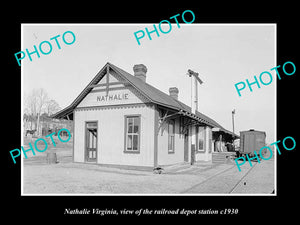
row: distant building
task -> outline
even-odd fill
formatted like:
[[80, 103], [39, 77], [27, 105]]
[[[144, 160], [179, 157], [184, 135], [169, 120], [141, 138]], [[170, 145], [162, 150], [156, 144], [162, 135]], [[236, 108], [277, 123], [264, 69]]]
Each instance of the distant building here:
[[[40, 135], [45, 136], [51, 133], [55, 132], [57, 136], [58, 131], [63, 128], [67, 128], [72, 134], [73, 130], [73, 121], [64, 119], [57, 119], [50, 117], [43, 113], [40, 117], [39, 128], [38, 130], [37, 123], [37, 116], [33, 116], [25, 114], [23, 118], [24, 134], [25, 136], [27, 130], [31, 131], [35, 131], [40, 130]], [[35, 135], [39, 135], [36, 132]], [[64, 133], [61, 134], [64, 135]]]

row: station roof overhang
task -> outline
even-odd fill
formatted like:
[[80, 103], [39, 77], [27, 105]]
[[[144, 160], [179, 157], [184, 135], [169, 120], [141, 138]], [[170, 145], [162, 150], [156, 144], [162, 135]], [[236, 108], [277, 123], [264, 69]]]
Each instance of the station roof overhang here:
[[123, 78], [126, 82], [137, 90], [141, 94], [151, 103], [158, 105], [158, 107], [162, 107], [170, 110], [176, 113], [176, 115], [186, 117], [192, 121], [197, 124], [201, 124], [209, 126], [216, 130], [216, 129], [220, 129], [218, 131], [222, 132], [238, 137], [238, 135], [232, 133], [224, 128], [218, 123], [214, 120], [200, 112], [192, 113], [190, 107], [176, 99], [145, 82], [114, 65], [108, 62], [104, 66], [86, 87], [79, 95], [70, 105], [53, 115], [52, 118], [73, 120], [74, 116], [73, 115], [75, 109], [78, 105], [90, 92], [93, 88], [102, 78], [106, 74], [110, 72], [116, 73]]

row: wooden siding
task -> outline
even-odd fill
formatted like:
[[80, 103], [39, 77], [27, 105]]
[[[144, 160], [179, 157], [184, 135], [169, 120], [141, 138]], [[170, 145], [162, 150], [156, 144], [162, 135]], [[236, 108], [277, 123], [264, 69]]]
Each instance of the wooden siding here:
[[[74, 162], [84, 162], [84, 150], [85, 146], [84, 139], [84, 128], [85, 121], [94, 120], [98, 121], [98, 136], [97, 163], [102, 164], [127, 165], [136, 166], [154, 166], [154, 135], [153, 131], [154, 119], [154, 107], [145, 105], [140, 105], [135, 107], [119, 107], [110, 109], [109, 107], [105, 108], [91, 108], [83, 110], [75, 110], [75, 115], [76, 119], [75, 124], [75, 132], [76, 146], [74, 146]], [[126, 115], [131, 115], [134, 114], [141, 114], [140, 154], [128, 154], [124, 153], [124, 119]]]

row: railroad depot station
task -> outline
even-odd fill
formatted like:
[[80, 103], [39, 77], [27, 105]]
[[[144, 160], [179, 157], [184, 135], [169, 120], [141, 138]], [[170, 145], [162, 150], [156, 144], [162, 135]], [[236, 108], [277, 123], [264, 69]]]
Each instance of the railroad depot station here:
[[[231, 142], [239, 136], [225, 129], [214, 120], [196, 110], [193, 114], [191, 108], [178, 100], [179, 90], [175, 87], [171, 87], [168, 94], [157, 89], [146, 82], [147, 67], [142, 64], [133, 66], [134, 76], [110, 63], [106, 63], [104, 66], [80, 94], [69, 106], [53, 115], [53, 118], [73, 120], [74, 126], [73, 162], [88, 163], [92, 162], [103, 165], [126, 166], [151, 168], [185, 162], [190, 163], [213, 160], [213, 154], [223, 151], [222, 147], [226, 142]], [[196, 143], [192, 144], [191, 134], [193, 129], [196, 136]]]

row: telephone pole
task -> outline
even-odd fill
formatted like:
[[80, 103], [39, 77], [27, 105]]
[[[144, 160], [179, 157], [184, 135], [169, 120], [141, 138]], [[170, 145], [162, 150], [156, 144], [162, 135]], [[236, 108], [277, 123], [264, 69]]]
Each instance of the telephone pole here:
[[[201, 79], [199, 78], [199, 74], [189, 69], [187, 75], [189, 75], [190, 78], [191, 76], [191, 87], [192, 91], [191, 96], [191, 112], [195, 115], [197, 110], [198, 112], [198, 81], [201, 85], [203, 83]], [[196, 143], [196, 125], [192, 125], [191, 130], [191, 165], [193, 165], [195, 161]]]
[[232, 118], [233, 132], [233, 139], [234, 137], [234, 120], [235, 108], [232, 112]]

